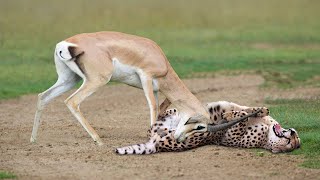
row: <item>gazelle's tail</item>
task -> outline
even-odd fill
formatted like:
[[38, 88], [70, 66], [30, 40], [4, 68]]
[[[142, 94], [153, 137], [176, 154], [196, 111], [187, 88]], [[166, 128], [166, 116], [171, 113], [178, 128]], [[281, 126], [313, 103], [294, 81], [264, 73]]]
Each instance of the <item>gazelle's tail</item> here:
[[56, 45], [55, 54], [58, 58], [64, 61], [66, 61], [70, 60], [74, 58], [76, 58], [84, 53], [84, 51], [79, 48], [78, 45], [65, 41], [61, 41]]

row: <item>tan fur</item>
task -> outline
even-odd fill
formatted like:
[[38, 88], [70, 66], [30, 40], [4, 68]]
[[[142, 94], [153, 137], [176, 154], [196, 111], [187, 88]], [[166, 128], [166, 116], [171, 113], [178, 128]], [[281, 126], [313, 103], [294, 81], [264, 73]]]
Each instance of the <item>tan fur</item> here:
[[[39, 125], [41, 112], [45, 105], [55, 97], [70, 89], [68, 83], [72, 82], [72, 86], [79, 80], [75, 73], [84, 79], [82, 86], [73, 94], [65, 100], [66, 105], [77, 119], [90, 135], [98, 144], [102, 144], [101, 140], [96, 132], [89, 124], [81, 112], [79, 107], [82, 101], [96, 91], [102, 86], [109, 82], [115, 70], [113, 64], [113, 58], [117, 58], [121, 64], [136, 68], [141, 81], [142, 86], [150, 108], [150, 114], [151, 124], [154, 124], [158, 116], [159, 109], [158, 100], [155, 96], [156, 91], [154, 91], [155, 86], [153, 80], [158, 82], [159, 91], [166, 96], [164, 107], [171, 103], [180, 110], [184, 117], [179, 126], [177, 131], [176, 138], [183, 140], [187, 135], [191, 128], [184, 128], [184, 125], [189, 118], [196, 116], [202, 116], [198, 123], [208, 123], [209, 115], [205, 108], [193, 94], [187, 88], [180, 79], [171, 66], [163, 52], [157, 44], [149, 39], [117, 32], [99, 32], [93, 33], [78, 34], [64, 41], [75, 45], [68, 49], [73, 59], [69, 60], [65, 59], [63, 63], [57, 58], [55, 61], [59, 78], [56, 84], [46, 91], [39, 94], [38, 107], [36, 112], [33, 130], [31, 138], [32, 143], [36, 141], [37, 130]], [[58, 57], [60, 52], [56, 52]]]

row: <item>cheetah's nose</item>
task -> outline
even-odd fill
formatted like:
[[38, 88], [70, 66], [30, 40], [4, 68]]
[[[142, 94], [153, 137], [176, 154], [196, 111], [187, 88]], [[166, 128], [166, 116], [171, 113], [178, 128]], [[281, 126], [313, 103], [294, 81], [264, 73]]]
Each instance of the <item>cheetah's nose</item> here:
[[292, 136], [296, 134], [295, 130], [292, 129], [288, 129], [291, 131], [290, 134]]

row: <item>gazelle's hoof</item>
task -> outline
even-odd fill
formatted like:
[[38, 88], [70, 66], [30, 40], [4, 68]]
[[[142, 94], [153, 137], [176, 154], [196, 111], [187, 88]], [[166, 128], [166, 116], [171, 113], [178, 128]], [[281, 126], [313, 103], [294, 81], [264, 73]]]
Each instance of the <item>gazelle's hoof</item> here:
[[100, 146], [104, 145], [104, 143], [102, 142], [98, 142], [96, 143]]
[[96, 144], [100, 146], [104, 145], [104, 144], [100, 139], [94, 142], [96, 143]]
[[36, 143], [36, 139], [34, 138], [32, 137], [34, 136], [31, 136], [30, 141], [32, 143]]

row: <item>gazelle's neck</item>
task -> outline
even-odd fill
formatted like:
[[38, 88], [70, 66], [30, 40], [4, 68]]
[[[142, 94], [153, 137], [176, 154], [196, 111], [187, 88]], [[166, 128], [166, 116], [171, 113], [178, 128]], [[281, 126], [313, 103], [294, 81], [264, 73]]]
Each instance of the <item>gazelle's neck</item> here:
[[209, 115], [205, 108], [199, 100], [194, 96], [180, 79], [173, 69], [169, 63], [168, 65], [168, 71], [167, 75], [158, 79], [161, 93], [163, 93], [170, 101], [180, 112], [190, 116], [192, 116], [196, 114], [200, 114], [209, 119]]

